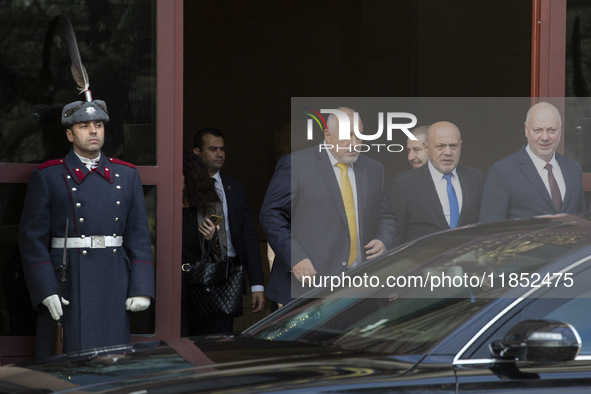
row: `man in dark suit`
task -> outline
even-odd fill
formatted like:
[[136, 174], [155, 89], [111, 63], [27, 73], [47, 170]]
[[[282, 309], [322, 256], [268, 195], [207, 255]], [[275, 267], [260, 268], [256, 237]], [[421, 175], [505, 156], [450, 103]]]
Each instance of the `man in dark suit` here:
[[484, 181], [482, 171], [458, 165], [461, 151], [461, 133], [454, 124], [447, 122], [438, 122], [429, 127], [424, 145], [429, 159], [427, 165], [411, 170], [392, 179], [388, 195], [389, 200], [398, 221], [397, 240], [398, 245], [432, 233], [477, 222]]
[[[292, 286], [296, 289], [301, 287], [302, 276], [329, 275], [339, 275], [366, 260], [378, 256], [393, 247], [396, 222], [389, 207], [382, 164], [355, 151], [353, 147], [361, 142], [353, 133], [353, 111], [349, 108], [338, 108], [349, 116], [350, 122], [350, 138], [339, 140], [339, 123], [334, 113], [329, 116], [323, 144], [295, 152], [280, 159], [266, 194], [260, 216], [260, 221], [268, 241], [276, 255], [266, 293], [267, 297], [281, 305], [292, 300]], [[363, 131], [360, 119], [358, 128]]]
[[582, 172], [581, 165], [573, 160], [555, 152], [560, 141], [562, 128], [560, 113], [557, 108], [546, 102], [540, 102], [531, 107], [526, 116], [525, 131], [527, 142], [519, 151], [494, 164], [489, 171], [483, 194], [480, 216], [481, 223], [514, 218], [523, 218], [549, 214], [587, 212], [582, 182]]
[[407, 140], [407, 144], [408, 160], [410, 164], [413, 168], [417, 168], [421, 167], [427, 163], [428, 157], [424, 145], [424, 143], [429, 126], [428, 125], [425, 125], [414, 128], [412, 131], [412, 133], [417, 140], [413, 140], [409, 138]]
[[[252, 297], [251, 313], [260, 312], [264, 306], [264, 281], [257, 234], [253, 223], [245, 188], [241, 182], [220, 172], [225, 160], [225, 150], [223, 134], [215, 128], [205, 128], [197, 132], [194, 141], [194, 153], [199, 155], [208, 168], [210, 175], [214, 181], [214, 185], [222, 202], [227, 233], [227, 242], [228, 256], [244, 265], [251, 285]], [[233, 319], [223, 319], [217, 321], [214, 329], [214, 333], [233, 332]]]

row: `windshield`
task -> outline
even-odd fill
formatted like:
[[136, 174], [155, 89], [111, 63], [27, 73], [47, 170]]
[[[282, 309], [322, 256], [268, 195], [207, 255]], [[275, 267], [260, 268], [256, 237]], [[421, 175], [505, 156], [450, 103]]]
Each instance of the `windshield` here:
[[[391, 287], [387, 286], [351, 288], [345, 285], [321, 288], [306, 295], [313, 298], [301, 299], [281, 309], [275, 314], [276, 318], [265, 320], [244, 332], [248, 335], [269, 340], [306, 341], [350, 349], [401, 355], [426, 353], [461, 324], [484, 308], [496, 298], [503, 297], [508, 290], [508, 283], [502, 288], [498, 280], [502, 275], [508, 281], [511, 274], [524, 272], [534, 273], [560, 258], [590, 244], [591, 222], [580, 218], [584, 225], [544, 218], [525, 221], [513, 221], [509, 227], [506, 222], [488, 224], [434, 235], [403, 246], [383, 257], [351, 271], [350, 275], [378, 276], [382, 282], [388, 276], [411, 278], [415, 276], [415, 281], [404, 286]], [[441, 285], [435, 288], [428, 280], [433, 277], [463, 278], [466, 274], [486, 278], [482, 282], [466, 286]], [[419, 284], [421, 280], [428, 284], [424, 287]], [[489, 278], [498, 281], [492, 283]]]
[[262, 339], [273, 340], [291, 340], [306, 341], [350, 349], [401, 355], [423, 353], [427, 351], [460, 323], [472, 315], [489, 302], [489, 299], [479, 299], [472, 303], [469, 299], [450, 298], [446, 299], [383, 299], [367, 298], [357, 299], [344, 298], [320, 300], [307, 299], [298, 308], [272, 324], [256, 331], [247, 333]]

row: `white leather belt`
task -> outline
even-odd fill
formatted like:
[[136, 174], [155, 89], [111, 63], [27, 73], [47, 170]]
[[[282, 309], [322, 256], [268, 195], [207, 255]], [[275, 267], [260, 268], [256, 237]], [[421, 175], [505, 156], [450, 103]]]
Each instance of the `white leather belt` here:
[[[87, 236], [83, 238], [79, 237], [71, 237], [67, 238], [67, 248], [95, 248], [118, 247], [123, 245], [123, 236]], [[51, 248], [64, 248], [64, 242], [65, 238], [52, 237], [51, 242]]]

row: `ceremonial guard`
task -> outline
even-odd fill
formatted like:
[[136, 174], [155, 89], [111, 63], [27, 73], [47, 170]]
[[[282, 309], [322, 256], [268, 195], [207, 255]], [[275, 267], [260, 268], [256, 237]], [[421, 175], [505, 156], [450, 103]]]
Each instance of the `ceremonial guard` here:
[[[19, 245], [27, 284], [33, 305], [38, 311], [36, 338], [36, 359], [51, 356], [55, 321], [62, 319], [64, 352], [128, 343], [130, 331], [130, 312], [146, 310], [154, 297], [154, 269], [149, 228], [140, 176], [134, 165], [106, 156], [100, 151], [104, 141], [104, 125], [109, 119], [105, 101], [92, 100], [85, 68], [77, 64], [72, 56], [74, 76], [87, 100], [74, 102], [63, 107], [61, 122], [67, 129], [67, 137], [74, 147], [65, 158], [45, 162], [31, 173], [19, 233]], [[60, 289], [59, 269], [65, 264], [65, 281]], [[79, 82], [74, 67], [83, 76]], [[69, 223], [66, 235], [66, 219]]]

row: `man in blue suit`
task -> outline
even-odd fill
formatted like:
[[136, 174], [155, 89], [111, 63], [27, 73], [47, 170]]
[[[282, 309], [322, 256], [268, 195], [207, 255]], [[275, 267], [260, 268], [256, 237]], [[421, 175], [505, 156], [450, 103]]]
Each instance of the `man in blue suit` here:
[[[350, 118], [350, 138], [343, 140], [339, 139], [339, 124], [336, 115], [330, 114], [327, 123], [328, 129], [324, 131], [325, 143], [284, 156], [279, 161], [267, 191], [260, 216], [260, 221], [268, 241], [276, 255], [266, 293], [267, 297], [282, 305], [292, 300], [292, 286], [302, 287], [300, 282], [303, 276], [328, 275], [340, 275], [349, 269], [383, 253], [394, 245], [396, 223], [387, 199], [383, 165], [355, 151], [353, 147], [361, 142], [353, 132], [353, 111], [349, 108], [338, 108]], [[359, 131], [363, 130], [359, 119]]]
[[[151, 239], [143, 192], [139, 174], [134, 165], [104, 155], [101, 151], [104, 141], [104, 124], [109, 120], [106, 104], [100, 100], [70, 103], [63, 108], [61, 122], [67, 129], [67, 137], [73, 148], [66, 157], [46, 162], [35, 169], [31, 174], [19, 231], [19, 246], [27, 285], [33, 305], [38, 311], [35, 355], [38, 360], [52, 355], [53, 330], [54, 320], [61, 319], [64, 325], [64, 352], [128, 343], [130, 330], [130, 313], [148, 308], [155, 294]], [[56, 271], [61, 265], [65, 246], [67, 250], [66, 280], [63, 285], [62, 298], [58, 297], [58, 275]], [[68, 234], [64, 234], [68, 218]]]
[[[224, 138], [222, 132], [214, 128], [205, 128], [198, 131], [194, 140], [194, 153], [200, 156], [204, 163], [208, 167], [209, 173], [214, 181], [214, 185], [222, 202], [227, 233], [226, 245], [228, 250], [228, 256], [244, 266], [251, 285], [252, 297], [251, 312], [256, 313], [264, 308], [264, 281], [258, 239], [254, 226], [245, 188], [242, 183], [220, 171], [225, 161], [225, 151]], [[216, 320], [214, 333], [233, 332], [233, 318]], [[245, 293], [246, 295], [246, 284], [244, 284]]]
[[527, 114], [525, 124], [525, 135], [528, 142], [517, 152], [494, 164], [489, 171], [484, 187], [480, 213], [480, 223], [515, 218], [524, 218], [549, 214], [587, 212], [582, 182], [582, 172], [581, 165], [573, 160], [555, 152], [560, 142], [562, 127], [560, 114], [557, 108], [546, 102], [540, 102], [531, 107]]

